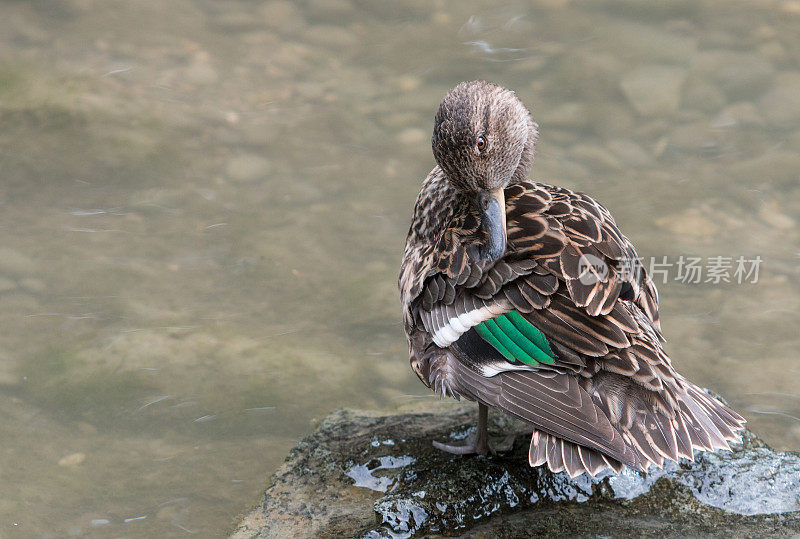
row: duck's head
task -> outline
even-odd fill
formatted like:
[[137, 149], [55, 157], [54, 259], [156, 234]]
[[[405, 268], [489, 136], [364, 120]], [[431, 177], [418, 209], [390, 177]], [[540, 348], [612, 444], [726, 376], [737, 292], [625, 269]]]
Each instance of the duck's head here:
[[529, 112], [512, 91], [485, 81], [462, 82], [448, 93], [442, 101], [436, 115], [432, 143], [434, 157], [453, 187], [468, 198], [482, 217], [481, 222], [488, 240], [479, 253], [480, 258], [497, 259], [503, 255], [506, 245], [506, 230], [504, 189], [514, 183], [526, 180], [533, 161], [537, 130]]

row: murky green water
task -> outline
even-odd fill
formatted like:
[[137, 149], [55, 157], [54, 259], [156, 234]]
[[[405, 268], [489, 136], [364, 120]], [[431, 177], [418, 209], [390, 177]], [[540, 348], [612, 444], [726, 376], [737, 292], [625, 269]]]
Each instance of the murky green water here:
[[645, 257], [762, 257], [757, 284], [679, 282], [674, 266], [660, 288], [667, 347], [683, 374], [722, 393], [775, 447], [800, 449], [800, 269], [800, 5], [797, 1], [628, 3], [549, 0], [489, 7], [486, 2], [318, 0], [303, 2], [102, 2], [69, 0], [0, 3], [0, 387], [0, 537], [223, 535], [256, 499], [289, 448], [335, 407], [396, 408], [427, 394], [408, 367], [395, 283], [410, 212], [420, 181], [433, 164], [429, 143], [433, 114], [443, 94], [461, 79], [486, 78], [512, 87], [531, 108], [543, 132], [533, 177], [590, 192], [606, 204]]

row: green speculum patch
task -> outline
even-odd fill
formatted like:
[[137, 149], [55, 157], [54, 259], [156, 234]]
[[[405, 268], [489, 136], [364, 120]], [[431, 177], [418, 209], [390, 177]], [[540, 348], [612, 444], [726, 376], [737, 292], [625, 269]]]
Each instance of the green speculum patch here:
[[533, 366], [543, 363], [550, 364], [555, 364], [555, 355], [552, 351], [543, 333], [529, 322], [515, 309], [509, 312], [478, 324], [475, 328], [479, 335], [510, 361], [518, 361]]

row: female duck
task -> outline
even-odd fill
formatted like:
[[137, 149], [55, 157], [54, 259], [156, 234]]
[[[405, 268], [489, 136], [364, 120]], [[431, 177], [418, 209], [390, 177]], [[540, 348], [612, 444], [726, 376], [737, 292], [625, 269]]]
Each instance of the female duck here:
[[462, 397], [479, 402], [478, 429], [465, 446], [436, 444], [440, 449], [461, 454], [494, 451], [486, 430], [488, 405], [523, 419], [534, 427], [528, 456], [531, 467], [547, 463], [551, 470], [595, 475], [608, 466], [619, 473], [623, 465], [645, 471], [652, 464], [661, 467], [666, 459], [692, 458], [694, 449], [726, 448], [745, 420], [676, 372], [662, 346], [656, 288], [639, 263], [634, 247], [618, 228], [608, 210], [586, 195], [528, 180], [538, 132], [529, 112], [510, 90], [482, 81], [461, 83], [444, 98], [436, 114], [432, 145], [437, 164], [424, 181], [416, 203], [399, 277], [412, 368], [425, 385], [443, 396]]

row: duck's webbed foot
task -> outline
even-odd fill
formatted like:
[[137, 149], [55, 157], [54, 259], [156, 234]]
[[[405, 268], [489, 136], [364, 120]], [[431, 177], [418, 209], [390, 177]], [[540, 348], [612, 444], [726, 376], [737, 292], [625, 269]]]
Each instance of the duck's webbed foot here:
[[446, 444], [435, 441], [431, 442], [435, 448], [448, 453], [460, 455], [469, 455], [473, 454], [484, 455], [488, 453], [494, 455], [500, 452], [505, 452], [511, 450], [518, 434], [513, 434], [503, 437], [488, 437], [481, 439], [475, 435], [471, 435], [463, 445], [451, 444]]
[[494, 455], [498, 452], [503, 452], [511, 449], [518, 433], [514, 433], [504, 437], [489, 437], [487, 427], [488, 419], [488, 407], [479, 403], [479, 414], [477, 427], [475, 433], [470, 435], [466, 440], [464, 444], [446, 444], [435, 441], [432, 442], [433, 446], [440, 450], [453, 454], [464, 455], [476, 454], [483, 455], [490, 453]]

